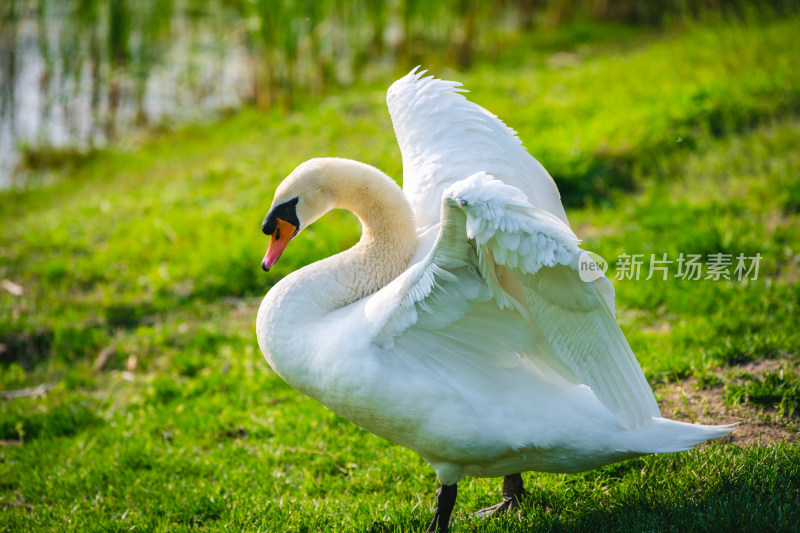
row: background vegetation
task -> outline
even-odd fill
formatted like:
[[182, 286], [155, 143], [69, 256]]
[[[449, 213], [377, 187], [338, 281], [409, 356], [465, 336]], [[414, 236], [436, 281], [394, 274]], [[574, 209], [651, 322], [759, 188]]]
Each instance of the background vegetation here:
[[[422, 529], [432, 510], [435, 476], [417, 455], [371, 436], [288, 387], [268, 369], [254, 342], [254, 316], [261, 297], [282, 274], [355, 243], [360, 231], [354, 218], [333, 212], [302, 235], [268, 276], [258, 268], [266, 243], [258, 229], [276, 184], [303, 159], [330, 154], [365, 161], [400, 179], [403, 170], [383, 98], [389, 83], [423, 60], [437, 76], [464, 81], [472, 99], [504, 118], [558, 182], [574, 229], [588, 248], [610, 260], [613, 277], [620, 255], [731, 254], [762, 255], [758, 280], [617, 280], [618, 318], [660, 399], [689, 379], [723, 406], [718, 421], [736, 420], [745, 409], [755, 413], [737, 433], [779, 432], [788, 441], [763, 447], [742, 438], [683, 454], [642, 458], [579, 475], [525, 474], [531, 494], [525, 514], [478, 522], [469, 513], [498, 499], [498, 480], [464, 480], [459, 496], [454, 531], [595, 530], [793, 530], [800, 517], [800, 450], [796, 437], [800, 397], [798, 293], [800, 226], [800, 63], [794, 50], [800, 17], [791, 2], [705, 4], [709, 9], [690, 13], [682, 2], [656, 4], [584, 1], [533, 3], [388, 3], [385, 34], [374, 45], [381, 11], [371, 3], [284, 3], [271, 13], [266, 2], [208, 4], [242, 19], [260, 77], [250, 105], [209, 122], [177, 127], [168, 123], [132, 138], [118, 123], [119, 140], [105, 148], [55, 156], [42, 145], [26, 151], [27, 177], [0, 197], [0, 530], [145, 530], [406, 531]], [[165, 23], [174, 12], [202, 12], [197, 3], [160, 3], [161, 15], [147, 15], [155, 3], [59, 3], [98, 13], [75, 43], [108, 42], [101, 55], [113, 63], [117, 46], [127, 67], [158, 65], [158, 38], [168, 42], [175, 25]], [[710, 409], [685, 402], [664, 414], [701, 420]], [[154, 41], [134, 53], [152, 16]], [[6, 16], [27, 3], [4, 3]], [[49, 2], [32, 12], [45, 18]], [[366, 43], [336, 48], [333, 41]], [[113, 91], [113, 76], [100, 91]], [[97, 116], [109, 121], [107, 106]]]
[[[726, 19], [755, 22], [761, 18], [783, 16], [796, 12], [798, 0], [724, 0], [643, 2], [636, 0], [442, 0], [434, 2], [415, 0], [141, 0], [6, 0], [0, 4], [0, 186], [32, 168], [65, 163], [144, 126], [167, 127], [177, 121], [205, 120], [248, 104], [292, 110], [295, 100], [364, 82], [381, 83], [394, 74], [422, 64], [437, 71], [450, 66], [463, 70], [482, 62], [496, 62], [508, 50], [530, 45], [531, 34], [551, 33], [555, 41], [537, 43], [559, 51], [567, 40], [577, 44], [603, 24], [606, 37], [630, 31], [631, 27], [658, 29], [683, 21]], [[549, 31], [567, 25], [575, 27], [557, 37]]]

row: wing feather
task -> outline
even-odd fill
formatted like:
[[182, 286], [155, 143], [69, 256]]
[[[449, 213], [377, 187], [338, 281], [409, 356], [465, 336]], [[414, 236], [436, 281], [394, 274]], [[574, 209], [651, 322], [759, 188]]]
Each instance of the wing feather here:
[[[578, 240], [567, 226], [553, 216], [534, 207], [522, 205], [513, 187], [501, 183], [485, 173], [478, 173], [450, 188], [447, 192], [467, 213], [467, 227], [480, 227], [476, 237], [477, 250], [486, 271], [501, 265], [509, 268], [524, 287], [526, 307], [530, 318], [542, 331], [554, 352], [579, 379], [591, 387], [597, 396], [628, 428], [643, 427], [660, 415], [656, 401], [636, 359], [615, 319], [613, 311], [613, 291], [607, 281], [585, 282], [579, 277], [578, 266], [582, 251], [578, 246]], [[516, 242], [517, 237], [530, 243], [528, 254], [522, 255], [504, 245]], [[505, 292], [504, 286], [489, 283], [491, 290]], [[514, 233], [516, 238], [509, 238], [505, 233]]]
[[460, 83], [436, 79], [414, 69], [407, 75], [395, 82], [387, 92], [387, 103], [402, 156], [404, 190], [414, 208], [418, 226], [425, 228], [439, 223], [440, 209], [439, 203], [445, 188], [479, 171], [484, 171], [519, 189], [531, 204], [554, 215], [567, 225], [567, 220], [555, 183], [541, 164], [526, 151], [515, 132], [489, 111], [469, 101], [461, 94]]
[[639, 365], [613, 315], [613, 291], [609, 292], [610, 283], [583, 282], [578, 275], [579, 240], [559, 218], [530, 204], [521, 191], [480, 172], [449, 187], [442, 195], [440, 233], [431, 251], [402, 279], [398, 304], [391, 307], [375, 342], [404, 354], [417, 353], [430, 366], [476, 389], [497, 381], [505, 369], [515, 368], [523, 357], [553, 380], [588, 384], [600, 401], [628, 428], [644, 427], [660, 414], [655, 399]]

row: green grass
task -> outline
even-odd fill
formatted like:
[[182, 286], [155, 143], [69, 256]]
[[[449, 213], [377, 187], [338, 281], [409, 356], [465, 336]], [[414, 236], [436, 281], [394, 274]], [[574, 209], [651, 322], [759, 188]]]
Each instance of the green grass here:
[[[258, 230], [276, 184], [301, 161], [314, 156], [336, 155], [366, 161], [400, 178], [400, 158], [383, 101], [386, 83], [355, 87], [317, 101], [305, 100], [289, 115], [247, 109], [215, 124], [191, 126], [45, 170], [23, 189], [0, 192], [0, 276], [25, 288], [21, 297], [0, 289], [0, 391], [48, 384], [45, 396], [0, 399], [0, 530], [125, 530], [414, 531], [430, 519], [436, 482], [432, 470], [416, 454], [372, 436], [288, 387], [268, 369], [255, 344], [254, 321], [259, 299], [282, 274], [355, 243], [359, 229], [353, 216], [335, 212], [305, 231], [268, 276], [258, 267], [267, 241]], [[800, 228], [800, 79], [793, 38], [800, 18], [751, 25], [729, 24], [691, 27], [646, 37], [635, 31], [588, 50], [566, 46], [575, 56], [567, 66], [551, 60], [560, 43], [530, 49], [525, 42], [467, 73], [435, 72], [465, 81], [473, 99], [506, 119], [560, 183], [575, 231], [618, 272], [620, 254], [667, 254], [673, 261], [681, 253], [762, 254], [758, 281], [615, 280], [619, 321], [652, 383], [763, 359], [799, 357], [798, 289]], [[717, 445], [689, 453], [643, 458], [579, 475], [525, 474], [531, 495], [527, 514], [477, 522], [469, 514], [496, 501], [499, 481], [466, 479], [461, 484], [453, 531], [758, 530], [791, 531], [800, 519], [800, 447], [782, 443], [772, 447]], [[788, 369], [780, 378], [763, 375], [727, 383], [731, 401], [784, 410], [796, 425], [797, 375]]]
[[765, 371], [762, 378], [749, 373], [741, 373], [736, 380], [726, 384], [725, 395], [725, 402], [734, 406], [747, 402], [762, 406], [779, 406], [779, 415], [791, 419], [800, 401], [800, 378], [794, 373], [781, 370], [777, 372]]

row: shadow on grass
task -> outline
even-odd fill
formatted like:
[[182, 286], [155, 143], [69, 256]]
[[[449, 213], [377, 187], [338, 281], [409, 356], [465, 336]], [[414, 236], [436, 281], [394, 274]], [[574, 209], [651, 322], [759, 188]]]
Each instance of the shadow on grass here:
[[[743, 449], [726, 446], [717, 447], [708, 452], [692, 452], [690, 457], [681, 455], [670, 458], [654, 458], [646, 460], [645, 469], [656, 471], [640, 476], [641, 460], [631, 461], [622, 478], [609, 480], [606, 490], [582, 490], [578, 497], [570, 500], [563, 494], [556, 496], [552, 511], [545, 512], [540, 501], [528, 502], [539, 507], [528, 510], [532, 515], [527, 526], [533, 530], [554, 531], [795, 531], [800, 515], [797, 497], [800, 492], [800, 471], [796, 464], [797, 451], [786, 445], [779, 444], [769, 448], [755, 446]], [[534, 491], [532, 499], [540, 500], [539, 491]], [[695, 463], [694, 455], [700, 455], [702, 463]], [[600, 476], [606, 477], [608, 467], [600, 471]], [[494, 531], [491, 527], [477, 530]]]

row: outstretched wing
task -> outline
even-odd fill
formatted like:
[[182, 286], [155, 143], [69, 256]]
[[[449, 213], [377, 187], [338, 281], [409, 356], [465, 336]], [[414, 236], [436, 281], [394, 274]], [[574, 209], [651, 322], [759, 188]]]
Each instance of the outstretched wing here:
[[418, 342], [417, 353], [431, 353], [430, 347], [444, 341], [448, 353], [438, 355], [455, 374], [468, 366], [474, 387], [480, 379], [492, 379], [492, 368], [516, 366], [523, 357], [547, 375], [590, 386], [599, 400], [629, 429], [650, 425], [652, 417], [660, 417], [657, 403], [637, 361], [615, 319], [609, 281], [603, 276], [587, 283], [579, 276], [580, 243], [564, 221], [532, 205], [521, 191], [481, 172], [452, 185], [442, 194], [441, 225], [437, 241], [426, 257], [406, 272], [387, 293], [396, 298], [392, 305], [379, 305], [389, 311], [373, 341], [389, 349], [396, 343]]
[[461, 94], [460, 83], [426, 77], [415, 69], [389, 87], [387, 95], [387, 103], [402, 156], [403, 168], [403, 188], [415, 212], [418, 226], [422, 228], [438, 224], [440, 216], [440, 198], [447, 187], [479, 171], [485, 171], [497, 179], [521, 190], [530, 204], [553, 215], [568, 225], [558, 191], [551, 177], [544, 168], [522, 145], [515, 132], [487, 110], [469, 101]]

